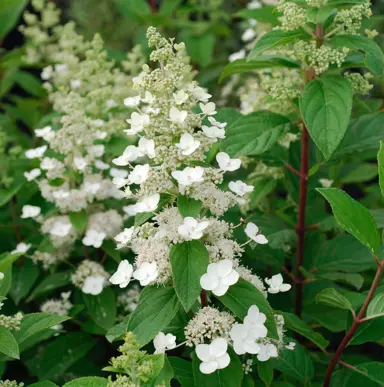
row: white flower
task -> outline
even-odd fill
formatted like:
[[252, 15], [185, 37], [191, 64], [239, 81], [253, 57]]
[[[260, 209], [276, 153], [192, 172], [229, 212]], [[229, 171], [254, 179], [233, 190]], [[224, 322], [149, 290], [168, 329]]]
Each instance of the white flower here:
[[149, 164], [144, 164], [146, 165], [136, 165], [128, 177], [128, 184], [141, 184], [147, 180], [149, 173], [150, 168]]
[[143, 155], [139, 148], [135, 147], [137, 146], [130, 145], [124, 150], [123, 155], [122, 155], [112, 160], [113, 163], [118, 166], [124, 166], [128, 165], [131, 161], [135, 161], [138, 157], [142, 157]]
[[73, 160], [74, 165], [76, 169], [80, 171], [84, 171], [84, 170], [88, 164], [86, 160], [84, 158], [77, 156], [75, 156]]
[[194, 96], [194, 97], [203, 102], [207, 102], [212, 96], [212, 95], [206, 92], [202, 87], [198, 86], [197, 86], [192, 89], [192, 92]]
[[259, 312], [259, 310], [256, 305], [252, 305], [249, 309], [247, 315], [244, 320], [244, 324], [235, 324], [232, 328], [230, 332], [230, 336], [233, 341], [234, 345], [234, 349], [237, 354], [241, 355], [246, 353], [255, 354], [259, 353], [260, 349], [260, 345], [256, 341], [257, 339], [266, 337], [267, 333], [267, 329], [264, 325], [266, 318], [264, 314]]
[[101, 186], [101, 184], [97, 182], [91, 183], [93, 182], [85, 182], [83, 186], [84, 186], [84, 190], [89, 194], [94, 195], [100, 190]]
[[143, 99], [142, 97], [142, 102], [149, 104], [151, 104], [155, 101], [156, 97], [152, 95], [149, 91], [145, 91], [145, 95]]
[[180, 124], [182, 124], [185, 120], [189, 112], [182, 110], [181, 111], [175, 107], [171, 107], [169, 114], [170, 118], [170, 121]]
[[66, 64], [56, 64], [54, 67], [55, 71], [59, 73], [67, 73], [68, 71], [68, 65]]
[[98, 145], [93, 145], [87, 148], [88, 153], [92, 156], [95, 157], [101, 157], [104, 155], [105, 151], [105, 146], [101, 144], [96, 144]]
[[180, 105], [184, 103], [188, 98], [189, 97], [187, 93], [186, 94], [184, 90], [179, 90], [177, 93], [173, 93], [174, 100], [177, 105]]
[[322, 186], [322, 187], [326, 188], [330, 188], [332, 185], [334, 181], [329, 179], [323, 178], [318, 180], [320, 181], [319, 182]]
[[118, 105], [116, 101], [112, 99], [109, 99], [105, 101], [105, 106], [109, 109], [111, 109], [118, 106]]
[[127, 287], [131, 279], [133, 272], [133, 266], [126, 260], [122, 260], [119, 264], [117, 271], [111, 276], [109, 280], [112, 284], [117, 285], [121, 288], [123, 288]]
[[3, 280], [4, 278], [5, 277], [3, 272], [0, 272], [0, 280]]
[[256, 37], [256, 33], [254, 29], [252, 28], [247, 28], [242, 35], [241, 39], [246, 42], [252, 40]]
[[210, 127], [203, 125], [202, 128], [202, 130], [207, 137], [210, 138], [215, 139], [216, 142], [218, 138], [220, 139], [224, 139], [225, 137], [225, 130], [216, 126], [212, 126]]
[[186, 240], [195, 240], [200, 239], [203, 235], [203, 231], [208, 227], [209, 223], [209, 221], [203, 221], [199, 222], [195, 219], [192, 217], [185, 217], [184, 220], [183, 224], [181, 224], [178, 228], [178, 233]]
[[188, 133], [186, 133], [181, 136], [180, 141], [179, 143], [175, 144], [177, 148], [181, 149], [182, 151], [181, 153], [184, 155], [189, 155], [193, 153], [200, 145], [200, 141], [194, 139], [192, 135]]
[[228, 59], [230, 63], [236, 60], [243, 59], [244, 59], [246, 55], [246, 51], [243, 49], [230, 55]]
[[106, 236], [106, 233], [101, 231], [101, 232], [92, 229], [88, 229], [90, 230], [87, 230], [85, 235], [83, 239], [82, 238], [82, 243], [87, 246], [92, 246], [96, 248], [100, 248]]
[[166, 350], [168, 350], [172, 349], [176, 347], [176, 336], [175, 336], [171, 334], [170, 333], [166, 335], [162, 332], [159, 332], [154, 339], [153, 342], [155, 349], [155, 354], [161, 354], [165, 353]]
[[114, 237], [114, 239], [117, 243], [118, 241], [117, 248], [118, 249], [119, 249], [127, 245], [127, 243], [131, 241], [133, 235], [134, 229], [134, 227], [129, 227], [131, 228], [125, 228], [124, 231], [123, 231]]
[[137, 213], [148, 212], [152, 212], [156, 211], [160, 198], [160, 194], [155, 194], [144, 198], [135, 204], [135, 209]]
[[51, 126], [47, 126], [41, 129], [36, 129], [34, 130], [36, 137], [40, 137], [44, 139], [45, 141], [49, 141], [53, 138], [55, 134], [52, 130], [52, 128]]
[[123, 207], [123, 211], [129, 216], [135, 216], [137, 212], [136, 209], [136, 205], [128, 205]]
[[227, 123], [223, 123], [216, 121], [217, 120], [213, 117], [208, 117], [208, 119], [211, 124], [212, 125], [222, 129], [226, 127], [227, 125]]
[[257, 243], [260, 244], [267, 244], [268, 242], [267, 238], [262, 234], [259, 233], [259, 229], [258, 226], [251, 222], [250, 222], [248, 223], [247, 224], [245, 230], [246, 235], [251, 239]]
[[121, 177], [114, 177], [112, 180], [112, 182], [118, 189], [123, 187], [124, 186], [128, 184], [128, 179]]
[[234, 285], [239, 279], [239, 274], [233, 269], [233, 265], [232, 261], [228, 259], [225, 259], [215, 263], [208, 264], [207, 273], [203, 275], [200, 279], [200, 284], [203, 289], [213, 291], [211, 292], [217, 296], [221, 296], [225, 294], [229, 288], [230, 285]]
[[248, 3], [247, 8], [250, 9], [257, 9], [262, 7], [262, 2], [261, 4], [259, 0], [252, 0], [252, 1]]
[[55, 168], [56, 168], [56, 162], [57, 160], [53, 158], [45, 157], [44, 157], [40, 164], [40, 168], [43, 170], [51, 170]]
[[24, 205], [22, 208], [22, 213], [21, 218], [25, 219], [28, 218], [35, 218], [40, 215], [41, 211], [41, 208], [37, 206], [28, 205]]
[[214, 109], [216, 109], [216, 107], [215, 103], [211, 102], [210, 102], [206, 104], [201, 103], [199, 104], [200, 108], [204, 115], [214, 115], [218, 112]]
[[82, 85], [82, 81], [77, 79], [70, 81], [70, 85], [71, 89], [77, 89], [81, 87]]
[[44, 70], [41, 73], [41, 78], [44, 80], [49, 80], [51, 78], [53, 71], [53, 70], [52, 66], [48, 66], [42, 69]]
[[289, 344], [284, 347], [287, 349], [293, 351], [295, 349], [296, 343], [294, 342], [289, 342]]
[[210, 344], [198, 344], [196, 347], [196, 354], [198, 358], [202, 361], [199, 368], [202, 373], [206, 374], [210, 374], [216, 371], [216, 370], [226, 368], [230, 362], [230, 358], [227, 352], [227, 348], [228, 346], [227, 341], [223, 338], [217, 338]]
[[216, 160], [218, 163], [220, 168], [224, 171], [234, 171], [240, 168], [241, 164], [241, 160], [239, 159], [231, 159], [227, 153], [223, 152], [219, 152], [216, 156]]
[[187, 167], [182, 171], [174, 171], [171, 173], [172, 177], [176, 179], [180, 185], [188, 186], [194, 183], [200, 182], [204, 181], [203, 175], [205, 170], [201, 167], [197, 166], [198, 167]]
[[115, 168], [111, 168], [109, 172], [112, 177], [117, 177], [124, 178], [128, 177], [128, 173], [129, 173], [127, 170]]
[[90, 294], [95, 296], [101, 293], [103, 290], [105, 279], [103, 276], [97, 275], [99, 276], [90, 276], [86, 278], [82, 287], [82, 291], [87, 294]]
[[128, 134], [134, 135], [138, 133], [143, 130], [143, 128], [149, 124], [150, 120], [149, 115], [145, 114], [140, 114], [136, 112], [131, 113], [131, 118], [126, 121], [131, 124], [131, 129], [125, 130], [124, 131]]
[[41, 170], [37, 168], [35, 168], [28, 172], [25, 172], [24, 175], [27, 180], [27, 181], [31, 181], [35, 179], [36, 178], [41, 175]]
[[155, 144], [153, 140], [151, 139], [146, 139], [145, 137], [141, 137], [138, 143], [138, 148], [140, 152], [144, 155], [146, 155], [151, 159], [155, 157]]
[[254, 189], [254, 187], [243, 182], [239, 180], [235, 182], [233, 181], [231, 181], [228, 186], [230, 190], [240, 196], [243, 196], [248, 193], [253, 191]]
[[260, 361], [267, 361], [272, 357], [276, 357], [278, 356], [277, 347], [273, 344], [260, 344], [260, 350], [258, 354], [257, 355], [257, 359]]
[[133, 108], [137, 107], [139, 104], [141, 99], [139, 95], [138, 96], [125, 98], [124, 100], [124, 104], [126, 107]]
[[25, 155], [28, 159], [41, 158], [47, 149], [47, 145], [43, 145], [43, 146], [36, 148], [27, 150], [25, 153]]
[[292, 285], [283, 283], [283, 278], [281, 274], [278, 274], [273, 276], [269, 279], [267, 278], [266, 277], [265, 282], [269, 285], [268, 292], [272, 294], [276, 294], [280, 292], [286, 292], [290, 290]]
[[110, 168], [109, 164], [107, 164], [100, 160], [96, 160], [95, 163], [95, 167], [100, 170], [106, 170]]
[[16, 249], [15, 248], [12, 252], [11, 250], [11, 254], [24, 253], [25, 253], [30, 249], [31, 245], [32, 244], [27, 244], [23, 242], [17, 244]]
[[57, 200], [68, 198], [70, 194], [68, 191], [62, 190], [59, 190], [52, 192], [52, 196]]
[[60, 237], [64, 237], [68, 235], [72, 227], [72, 224], [59, 221], [57, 222], [55, 222], [50, 231], [50, 234], [56, 236]]
[[158, 275], [157, 265], [156, 262], [148, 263], [150, 262], [144, 262], [134, 271], [133, 276], [135, 279], [140, 281], [140, 286], [145, 286], [156, 279]]

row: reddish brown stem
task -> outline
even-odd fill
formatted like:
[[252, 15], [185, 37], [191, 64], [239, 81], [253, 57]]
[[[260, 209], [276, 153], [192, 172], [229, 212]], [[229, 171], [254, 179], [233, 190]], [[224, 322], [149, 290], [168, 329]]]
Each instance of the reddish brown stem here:
[[371, 301], [378, 286], [384, 269], [384, 259], [378, 266], [375, 277], [371, 285], [371, 287], [365, 300], [362, 306], [351, 327], [340, 344], [335, 353], [328, 366], [325, 377], [323, 387], [329, 387], [331, 382], [332, 374], [337, 363], [340, 362], [340, 358], [344, 350], [347, 346], [352, 338], [354, 334], [362, 322], [368, 306]]
[[152, 14], [155, 14], [157, 10], [156, 4], [156, 0], [150, 0], [150, 5]]
[[207, 295], [205, 291], [206, 290], [202, 290], [200, 294], [201, 303], [203, 307], [207, 307], [208, 306], [208, 302]]
[[300, 171], [299, 171], [295, 168], [289, 164], [288, 163], [284, 163], [285, 167], [293, 173], [298, 176], [301, 177]]
[[305, 228], [307, 193], [307, 187], [309, 164], [309, 135], [304, 123], [303, 125], [301, 144], [301, 161], [300, 180], [299, 201], [298, 218], [296, 230], [298, 236], [296, 254], [296, 277], [299, 281], [296, 284], [295, 307], [295, 313], [297, 316], [301, 316], [302, 307], [303, 279], [299, 268], [303, 265], [304, 257], [304, 248]]

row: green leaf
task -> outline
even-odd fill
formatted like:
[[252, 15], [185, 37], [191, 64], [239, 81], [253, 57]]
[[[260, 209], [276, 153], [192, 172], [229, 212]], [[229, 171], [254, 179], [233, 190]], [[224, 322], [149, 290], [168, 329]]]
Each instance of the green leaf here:
[[202, 210], [202, 205], [201, 201], [182, 195], [179, 195], [177, 199], [177, 206], [179, 211], [183, 217], [191, 217], [198, 218], [200, 214], [201, 208]]
[[341, 282], [346, 283], [354, 287], [358, 290], [363, 286], [364, 282], [364, 278], [361, 274], [355, 273], [332, 272], [331, 272], [327, 272], [323, 273], [319, 273], [318, 276], [320, 278], [329, 280], [337, 282]]
[[68, 320], [70, 317], [44, 313], [33, 313], [24, 316], [21, 323], [19, 331], [15, 332], [15, 336], [19, 344], [23, 343], [27, 339], [35, 334], [50, 328], [63, 322]]
[[3, 272], [4, 276], [4, 279], [0, 281], [0, 297], [6, 296], [8, 293], [10, 289], [12, 282], [12, 266], [10, 266]]
[[108, 330], [113, 327], [116, 319], [117, 310], [115, 293], [110, 287], [106, 287], [99, 295], [95, 296], [83, 293], [83, 298], [85, 302], [88, 312], [95, 323], [100, 327], [106, 330]]
[[177, 357], [168, 357], [168, 359], [173, 369], [174, 373], [174, 378], [184, 387], [194, 387], [194, 383], [192, 367], [192, 363], [181, 358]]
[[127, 332], [127, 328], [129, 317], [130, 316], [123, 318], [123, 321], [109, 329], [106, 335], [106, 339], [111, 343], [123, 337]]
[[284, 316], [285, 324], [286, 328], [298, 333], [314, 343], [320, 348], [324, 350], [326, 349], [329, 343], [321, 334], [316, 332], [309, 326], [305, 322], [295, 315], [291, 313], [280, 313]]
[[352, 236], [348, 235], [340, 235], [323, 243], [315, 253], [313, 265], [317, 275], [334, 271], [342, 270], [346, 272], [353, 273], [375, 268], [376, 265], [369, 250]]
[[41, 382], [34, 383], [30, 385], [28, 386], [30, 387], [60, 387], [58, 386], [54, 383], [49, 381], [43, 381]]
[[271, 24], [273, 26], [279, 25], [279, 18], [278, 20], [279, 15], [276, 11], [276, 8], [272, 6], [264, 6], [260, 8], [248, 9], [243, 9], [236, 13], [234, 16], [254, 19], [263, 23]]
[[88, 215], [86, 211], [79, 211], [77, 212], [73, 212], [69, 214], [69, 218], [71, 223], [79, 234], [83, 234], [86, 228], [88, 219]]
[[262, 313], [266, 315], [267, 319], [265, 325], [268, 330], [268, 337], [277, 338], [277, 331], [273, 311], [263, 294], [252, 284], [244, 280], [240, 279], [236, 284], [231, 286], [224, 296], [217, 297], [221, 302], [239, 318], [243, 320], [247, 314], [249, 309], [252, 305], [256, 305]]
[[371, 163], [359, 163], [361, 164], [351, 166], [351, 170], [345, 175], [340, 178], [341, 182], [345, 184], [355, 183], [366, 182], [375, 178], [378, 173], [376, 165]]
[[342, 76], [330, 75], [326, 75], [313, 80], [306, 85], [300, 97], [300, 109], [303, 119], [311, 137], [321, 151], [327, 161], [337, 147], [344, 136], [348, 126], [352, 107], [352, 90], [349, 81]]
[[19, 349], [18, 344], [15, 338], [10, 331], [6, 328], [2, 326], [0, 326], [0, 353], [2, 353], [10, 357], [15, 359], [19, 359]]
[[104, 378], [100, 377], [85, 377], [77, 379], [76, 379], [69, 382], [62, 386], [65, 387], [107, 387], [108, 383], [108, 380]]
[[273, 367], [287, 376], [293, 377], [295, 379], [303, 381], [307, 381], [312, 379], [314, 375], [314, 366], [312, 361], [307, 352], [300, 344], [296, 344], [294, 351], [284, 350], [280, 352], [278, 358], [272, 358], [270, 361]]
[[382, 195], [384, 196], [384, 148], [383, 143], [384, 142], [380, 141], [380, 146], [379, 151], [377, 156], [378, 162], [378, 163], [379, 183]]
[[248, 55], [247, 60], [252, 60], [265, 51], [271, 49], [275, 47], [299, 40], [303, 40], [307, 39], [311, 36], [302, 30], [289, 31], [285, 31], [278, 29], [267, 32], [263, 35], [256, 43]]
[[195, 240], [176, 244], [171, 247], [170, 258], [175, 290], [178, 297], [185, 310], [189, 311], [196, 301], [201, 291], [200, 280], [201, 276], [206, 273], [209, 261], [208, 251], [201, 241]]
[[9, 0], [3, 2], [0, 6], [0, 40], [3, 40], [6, 35], [14, 28], [18, 21], [20, 16], [28, 2], [27, 0]]
[[346, 154], [354, 152], [361, 152], [370, 149], [379, 149], [379, 141], [384, 138], [384, 127], [382, 123], [384, 120], [384, 112], [379, 112], [373, 114], [365, 115], [351, 121], [351, 122], [342, 141], [334, 154], [333, 158], [339, 158]]
[[120, 14], [129, 21], [134, 21], [135, 18], [141, 20], [145, 20], [145, 17], [150, 15], [151, 11], [150, 10], [149, 3], [145, 0], [115, 0], [115, 3]]
[[8, 253], [4, 253], [0, 255], [0, 272], [3, 272], [7, 270], [17, 259], [23, 255], [25, 254], [21, 253], [18, 253], [14, 254]]
[[353, 311], [353, 307], [350, 301], [346, 297], [339, 293], [336, 289], [332, 288], [327, 288], [318, 293], [315, 299], [317, 303], [321, 303], [329, 306], [341, 309], [344, 309]]
[[163, 0], [161, 4], [160, 8], [158, 12], [158, 15], [166, 16], [170, 16], [177, 8], [180, 4], [182, 0]]
[[243, 372], [242, 366], [238, 356], [228, 347], [228, 353], [231, 359], [229, 364], [225, 369], [218, 370], [211, 374], [204, 374], [200, 371], [199, 367], [201, 362], [197, 357], [195, 353], [193, 353], [192, 358], [192, 366], [195, 384], [195, 386], [202, 387], [241, 387]]
[[377, 75], [383, 75], [384, 71], [384, 55], [380, 48], [375, 41], [364, 36], [358, 35], [338, 35], [333, 37], [329, 40], [329, 44], [334, 47], [341, 48], [346, 47], [356, 51], [361, 51], [365, 52], [365, 63], [368, 69], [373, 73]]
[[15, 80], [18, 85], [28, 93], [36, 97], [44, 98], [48, 95], [47, 94], [46, 90], [43, 88], [39, 78], [38, 78], [30, 73], [23, 71], [17, 71], [17, 72], [15, 76]]
[[384, 386], [384, 364], [381, 362], [370, 362], [366, 363], [359, 364], [355, 367], [362, 372], [356, 372], [352, 370], [346, 368], [342, 368], [341, 370], [334, 372], [331, 382], [331, 387], [375, 387]]
[[185, 42], [186, 47], [189, 55], [193, 62], [197, 62], [199, 64], [203, 67], [208, 66], [213, 60], [214, 51], [216, 38], [214, 32], [208, 31], [202, 34], [195, 34], [194, 30], [183, 30], [181, 34], [181, 41]]
[[1, 207], [8, 203], [13, 197], [21, 188], [24, 184], [26, 182], [22, 182], [20, 183], [16, 183], [13, 185], [8, 189], [0, 189], [0, 207]]
[[342, 228], [351, 234], [363, 244], [367, 246], [372, 252], [377, 253], [380, 247], [380, 239], [376, 223], [373, 217], [369, 211], [343, 191], [335, 188], [323, 188], [321, 189], [317, 189], [331, 205], [335, 218]]
[[[360, 345], [369, 342], [378, 342], [384, 339], [384, 318], [379, 317], [360, 324], [352, 339], [349, 343], [349, 345]], [[352, 324], [352, 318], [350, 318], [350, 323], [348, 327]]]
[[260, 378], [267, 387], [271, 386], [271, 384], [273, 380], [273, 368], [270, 363], [271, 362], [265, 361], [267, 362], [258, 362], [257, 364], [257, 368], [258, 374]]
[[242, 117], [235, 121], [226, 131], [226, 137], [222, 143], [222, 149], [231, 156], [248, 155], [256, 155], [264, 153], [268, 150], [287, 132], [291, 125], [290, 119], [275, 113], [264, 111], [258, 111]]
[[102, 245], [101, 247], [107, 255], [114, 259], [117, 263], [120, 263], [122, 259], [121, 260], [121, 255], [119, 250], [116, 250], [116, 242], [111, 240], [104, 240]]
[[139, 303], [137, 307], [131, 315], [128, 324], [128, 330], [134, 333], [138, 342], [143, 346], [155, 337], [157, 333], [163, 330], [171, 321], [181, 306], [174, 289], [169, 287], [147, 286], [141, 293]]
[[243, 116], [239, 111], [233, 108], [218, 108], [217, 110], [217, 114], [215, 115], [215, 119], [219, 122], [226, 122], [227, 124], [227, 129], [238, 119]]
[[265, 55], [267, 56], [259, 56], [252, 60], [239, 59], [229, 63], [224, 69], [220, 76], [219, 83], [224, 79], [231, 75], [241, 73], [247, 72], [259, 69], [272, 68], [277, 67], [298, 68], [300, 67], [299, 63], [288, 58], [283, 57], [279, 56]]
[[380, 315], [384, 315], [384, 293], [379, 293], [381, 294], [376, 295], [369, 304], [367, 310], [367, 317], [370, 317]]
[[315, 24], [324, 24], [327, 20], [329, 17], [333, 16], [337, 13], [337, 9], [333, 6], [322, 6], [320, 7], [312, 7], [307, 9], [307, 18], [308, 22]]
[[12, 272], [12, 286], [9, 292], [12, 298], [16, 305], [26, 296], [39, 276], [39, 270], [38, 266], [29, 259], [25, 259], [24, 263], [19, 265], [14, 265]]
[[74, 332], [76, 333], [71, 333], [60, 336], [46, 346], [37, 371], [38, 377], [40, 380], [45, 379], [57, 380], [74, 364], [78, 361], [84, 358], [95, 344], [95, 341], [90, 336], [80, 332]]
[[170, 363], [167, 356], [165, 354], [164, 357], [164, 363], [163, 367], [153, 383], [151, 384], [155, 387], [160, 386], [170, 386], [171, 379], [173, 378], [174, 374], [174, 372]]
[[70, 272], [58, 272], [60, 273], [55, 273], [44, 278], [39, 284], [33, 291], [27, 300], [28, 302], [33, 300], [42, 295], [50, 292], [55, 289], [66, 286], [70, 283]]

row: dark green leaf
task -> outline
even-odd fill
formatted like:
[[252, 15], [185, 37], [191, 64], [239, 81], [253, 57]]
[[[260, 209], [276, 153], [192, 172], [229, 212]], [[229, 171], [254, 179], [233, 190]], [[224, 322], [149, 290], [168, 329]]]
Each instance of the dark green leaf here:
[[15, 359], [19, 359], [19, 349], [18, 344], [15, 338], [10, 331], [6, 328], [2, 326], [0, 326], [0, 353], [2, 353], [10, 357]]
[[71, 222], [71, 223], [79, 234], [82, 234], [85, 230], [87, 225], [88, 217], [87, 212], [85, 211], [79, 211], [77, 212], [73, 212], [69, 214], [69, 218]]
[[380, 239], [376, 223], [373, 217], [368, 210], [344, 192], [335, 188], [323, 188], [321, 189], [317, 189], [331, 205], [335, 218], [342, 228], [351, 234], [362, 243], [368, 247], [372, 252], [377, 253], [380, 247]]
[[279, 15], [276, 11], [276, 8], [273, 6], [264, 5], [264, 6], [260, 8], [248, 9], [243, 9], [235, 14], [234, 16], [254, 19], [263, 23], [271, 24], [271, 25], [275, 26], [279, 25], [279, 18], [278, 20]]
[[142, 345], [146, 344], [155, 337], [157, 333], [163, 330], [170, 322], [176, 314], [181, 305], [173, 288], [167, 287], [159, 288], [156, 286], [148, 286], [141, 292], [139, 303], [137, 307], [131, 315], [128, 324], [128, 330], [134, 333], [138, 342]]
[[248, 56], [247, 60], [252, 60], [256, 58], [263, 52], [271, 49], [275, 47], [299, 40], [303, 40], [307, 39], [311, 36], [302, 30], [289, 31], [285, 31], [278, 29], [266, 33], [257, 41], [255, 45], [250, 52]]
[[202, 209], [202, 205], [201, 201], [182, 195], [179, 195], [177, 199], [177, 206], [181, 215], [184, 217], [191, 217], [198, 218], [201, 210]]
[[208, 251], [201, 241], [196, 240], [194, 241], [188, 241], [173, 245], [170, 254], [170, 258], [175, 290], [178, 297], [185, 310], [188, 312], [196, 301], [201, 291], [200, 280], [201, 276], [206, 273], [209, 261]]
[[257, 364], [257, 368], [258, 374], [260, 378], [267, 387], [271, 386], [271, 384], [273, 380], [273, 376], [274, 372], [273, 373], [273, 368], [270, 363], [271, 362], [265, 361], [267, 362], [258, 362]]
[[356, 366], [360, 372], [355, 372], [352, 370], [345, 368], [343, 368], [333, 374], [331, 382], [331, 387], [375, 387], [384, 386], [384, 363], [380, 362], [370, 362], [368, 363], [363, 363]]
[[27, 300], [28, 302], [35, 299], [40, 296], [44, 294], [48, 293], [55, 289], [66, 286], [70, 281], [70, 272], [60, 272], [48, 276], [35, 288]]
[[222, 143], [222, 149], [231, 156], [248, 155], [255, 155], [263, 153], [271, 148], [285, 133], [290, 128], [291, 124], [290, 120], [283, 116], [271, 112], [263, 111], [259, 111], [237, 119], [227, 130], [225, 139]]
[[127, 328], [129, 317], [130, 316], [126, 317], [125, 317], [123, 321], [109, 329], [106, 335], [106, 339], [111, 343], [123, 337], [127, 332]]
[[11, 31], [16, 24], [24, 8], [28, 2], [27, 0], [9, 0], [3, 2], [0, 6], [0, 40], [3, 40], [7, 33]]
[[24, 263], [19, 265], [14, 265], [12, 272], [12, 286], [9, 292], [16, 305], [26, 296], [32, 287], [39, 275], [39, 271], [38, 266], [29, 259], [25, 259]]
[[378, 160], [378, 167], [379, 179], [379, 183], [382, 195], [384, 196], [384, 150], [383, 143], [384, 142], [380, 141], [380, 146], [377, 158]]
[[107, 387], [108, 383], [108, 380], [104, 378], [98, 377], [85, 377], [77, 379], [76, 379], [69, 382], [62, 386], [65, 387]]
[[379, 293], [381, 294], [376, 295], [369, 304], [367, 310], [367, 317], [370, 317], [380, 315], [384, 315], [384, 293]]
[[175, 357], [169, 357], [168, 359], [174, 371], [174, 378], [184, 387], [194, 387], [194, 383], [192, 367], [192, 363], [181, 358]]
[[332, 288], [328, 288], [321, 291], [316, 297], [316, 301], [317, 303], [321, 303], [332, 307], [349, 310], [353, 311], [353, 309], [352, 305], [348, 299], [343, 295], [339, 293], [336, 289]]
[[27, 92], [33, 96], [43, 98], [47, 96], [47, 91], [43, 88], [41, 83], [39, 79], [33, 75], [27, 72], [21, 71], [17, 71], [16, 75], [15, 76], [16, 83]]
[[83, 297], [89, 314], [94, 322], [100, 327], [106, 330], [110, 329], [114, 325], [116, 318], [117, 309], [116, 304], [116, 299], [115, 294], [111, 288], [107, 286], [99, 295], [95, 296], [83, 293]]
[[348, 126], [352, 107], [352, 90], [349, 81], [341, 76], [325, 75], [310, 82], [306, 85], [300, 99], [300, 110], [304, 121], [311, 137], [323, 154], [328, 160], [343, 138]]

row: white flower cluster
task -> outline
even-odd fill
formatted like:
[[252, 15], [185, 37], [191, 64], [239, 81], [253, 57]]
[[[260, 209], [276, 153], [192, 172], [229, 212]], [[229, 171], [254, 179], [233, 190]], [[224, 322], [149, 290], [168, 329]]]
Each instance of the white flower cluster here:
[[105, 286], [109, 285], [108, 281], [109, 275], [100, 264], [89, 260], [84, 260], [78, 267], [76, 271], [72, 274], [71, 278], [71, 282], [77, 287], [81, 289], [84, 293], [93, 295], [97, 295], [101, 293]]
[[67, 316], [69, 312], [69, 311], [73, 306], [69, 298], [70, 298], [71, 292], [64, 292], [66, 293], [61, 293], [61, 299], [51, 299], [44, 302], [40, 307], [41, 312], [55, 314], [62, 316]]

